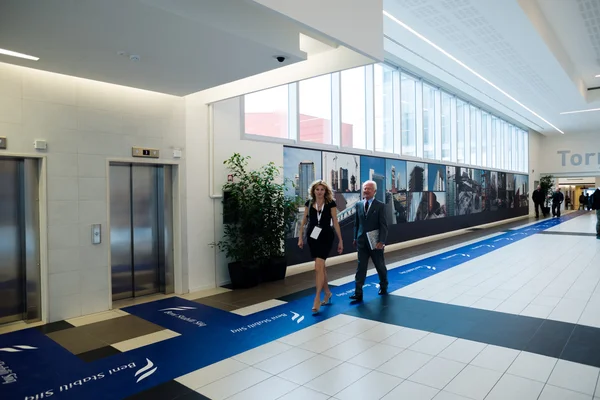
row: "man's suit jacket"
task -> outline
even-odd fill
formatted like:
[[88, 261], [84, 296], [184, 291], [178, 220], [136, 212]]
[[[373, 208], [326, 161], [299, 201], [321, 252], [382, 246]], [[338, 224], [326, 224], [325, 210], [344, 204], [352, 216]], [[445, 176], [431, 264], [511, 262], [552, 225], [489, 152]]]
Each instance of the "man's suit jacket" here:
[[355, 215], [354, 238], [357, 242], [357, 246], [368, 246], [368, 240], [365, 233], [379, 229], [379, 242], [384, 243], [386, 242], [388, 233], [387, 222], [385, 215], [384, 204], [376, 199], [373, 199], [366, 215], [364, 209], [365, 202], [362, 200], [355, 205]]

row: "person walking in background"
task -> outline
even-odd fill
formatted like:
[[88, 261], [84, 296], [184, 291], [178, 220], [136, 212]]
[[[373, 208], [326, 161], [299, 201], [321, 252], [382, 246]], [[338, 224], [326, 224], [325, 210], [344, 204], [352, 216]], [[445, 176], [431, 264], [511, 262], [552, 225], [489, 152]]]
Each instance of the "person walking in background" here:
[[579, 209], [584, 210], [585, 210], [586, 204], [586, 198], [584, 193], [582, 191], [582, 193], [579, 197]]
[[[312, 310], [313, 313], [317, 313], [321, 305], [329, 304], [332, 294], [329, 288], [325, 263], [333, 245], [334, 237], [334, 229], [338, 239], [338, 246], [337, 251], [340, 255], [343, 250], [343, 244], [340, 227], [337, 217], [337, 210], [332, 191], [326, 182], [319, 180], [313, 183], [309, 189], [310, 200], [306, 202], [303, 219], [300, 228], [298, 245], [301, 249], [305, 246], [303, 237], [305, 224], [308, 220], [307, 239], [311, 255], [315, 263], [316, 287], [316, 293]], [[325, 292], [324, 301], [321, 302], [321, 291]]]
[[561, 205], [564, 199], [564, 197], [561, 191], [560, 186], [555, 193], [552, 196], [552, 212], [553, 216], [560, 217], [561, 211]]
[[[540, 208], [542, 208], [544, 203], [545, 197], [544, 193], [543, 193], [540, 185], [538, 185], [536, 191], [535, 189], [532, 195], [532, 199], [534, 203], [535, 211], [535, 218], [539, 218], [539, 214]], [[543, 209], [542, 212], [543, 214]]]
[[587, 192], [586, 194], [586, 203], [587, 209], [588, 211], [592, 209], [592, 201], [591, 197]]
[[597, 239], [600, 239], [600, 189], [598, 188], [597, 187], [591, 197], [591, 204], [592, 210], [595, 210], [596, 212], [597, 221], [596, 226]]
[[388, 232], [387, 223], [385, 215], [384, 204], [374, 198], [377, 188], [375, 181], [366, 181], [363, 185], [363, 195], [364, 201], [358, 201], [355, 207], [355, 214], [354, 237], [353, 245], [357, 247], [358, 257], [358, 264], [355, 279], [355, 294], [349, 297], [353, 301], [361, 302], [363, 299], [363, 287], [366, 277], [369, 258], [371, 258], [378, 273], [380, 282], [379, 295], [383, 295], [387, 294], [388, 285], [387, 272], [384, 257], [384, 248]]

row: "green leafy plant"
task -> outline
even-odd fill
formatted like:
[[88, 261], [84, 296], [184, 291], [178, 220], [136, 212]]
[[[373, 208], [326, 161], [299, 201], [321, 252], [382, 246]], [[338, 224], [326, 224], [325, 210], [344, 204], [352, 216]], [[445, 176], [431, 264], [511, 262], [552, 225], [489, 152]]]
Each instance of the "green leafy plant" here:
[[290, 181], [282, 178], [281, 168], [271, 162], [256, 170], [249, 170], [248, 165], [249, 157], [236, 153], [224, 162], [233, 177], [233, 181], [224, 184], [223, 189], [225, 195], [223, 200], [224, 214], [226, 222], [224, 228], [224, 239], [217, 244], [230, 260], [245, 263], [263, 262], [272, 258], [284, 256], [284, 243], [285, 237], [292, 227], [295, 220], [299, 202], [297, 198], [290, 197], [285, 195], [285, 187]]
[[554, 182], [554, 177], [551, 175], [545, 175], [540, 178], [540, 185], [541, 189], [544, 194], [545, 204], [548, 200], [552, 193], [552, 189]]

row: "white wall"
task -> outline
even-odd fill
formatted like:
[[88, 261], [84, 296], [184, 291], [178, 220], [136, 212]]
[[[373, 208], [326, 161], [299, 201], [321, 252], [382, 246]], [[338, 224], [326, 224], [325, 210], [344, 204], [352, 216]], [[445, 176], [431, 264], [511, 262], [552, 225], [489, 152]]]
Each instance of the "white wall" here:
[[[108, 238], [107, 167], [109, 159], [131, 160], [131, 146], [141, 146], [161, 149], [161, 157], [171, 162], [171, 148], [185, 148], [184, 119], [185, 101], [181, 98], [45, 72], [6, 64], [0, 64], [0, 136], [7, 136], [8, 150], [0, 150], [0, 155], [45, 155], [47, 168], [47, 226], [42, 226], [42, 235], [47, 235], [47, 262], [42, 267], [48, 274], [47, 299], [48, 313], [46, 320], [55, 321], [109, 309], [110, 299], [109, 249], [110, 245]], [[90, 227], [94, 223], [102, 223], [103, 238], [101, 245], [92, 245]], [[33, 148], [34, 138], [48, 141], [48, 150], [38, 154]], [[182, 162], [179, 173], [185, 178], [185, 170]]]
[[596, 133], [590, 133], [586, 134], [569, 134], [554, 136], [545, 136], [542, 142], [540, 172], [552, 174], [556, 176], [597, 176], [600, 172], [600, 136]]
[[[251, 156], [251, 165], [257, 167], [269, 161], [282, 165], [282, 145], [255, 141], [241, 140], [241, 114], [236, 96], [255, 91], [328, 73], [371, 63], [371, 59], [343, 47], [331, 51], [315, 55], [302, 62], [197, 93], [185, 97], [186, 105], [186, 146], [194, 155], [187, 158], [187, 197], [186, 202], [187, 212], [186, 229], [188, 242], [189, 284], [190, 291], [212, 288], [229, 281], [227, 263], [222, 253], [209, 244], [221, 240], [223, 231], [222, 222], [221, 187], [226, 181], [227, 174], [222, 162], [236, 152]], [[211, 119], [209, 117], [209, 103], [214, 103], [215, 117], [214, 138], [209, 135]]]
[[270, 8], [326, 35], [378, 61], [383, 61], [383, 0], [329, 0], [325, 1], [313, 0], [254, 0], [255, 2]]

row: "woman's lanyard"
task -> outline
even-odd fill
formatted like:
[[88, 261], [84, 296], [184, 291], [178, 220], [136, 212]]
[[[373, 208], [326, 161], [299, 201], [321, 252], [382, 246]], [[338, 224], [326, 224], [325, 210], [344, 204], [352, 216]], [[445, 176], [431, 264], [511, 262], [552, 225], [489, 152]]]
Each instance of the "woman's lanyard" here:
[[322, 212], [324, 208], [324, 202], [322, 205], [320, 210], [318, 204], [319, 203], [315, 203], [317, 212], [317, 226], [320, 226], [321, 216], [322, 218]]

